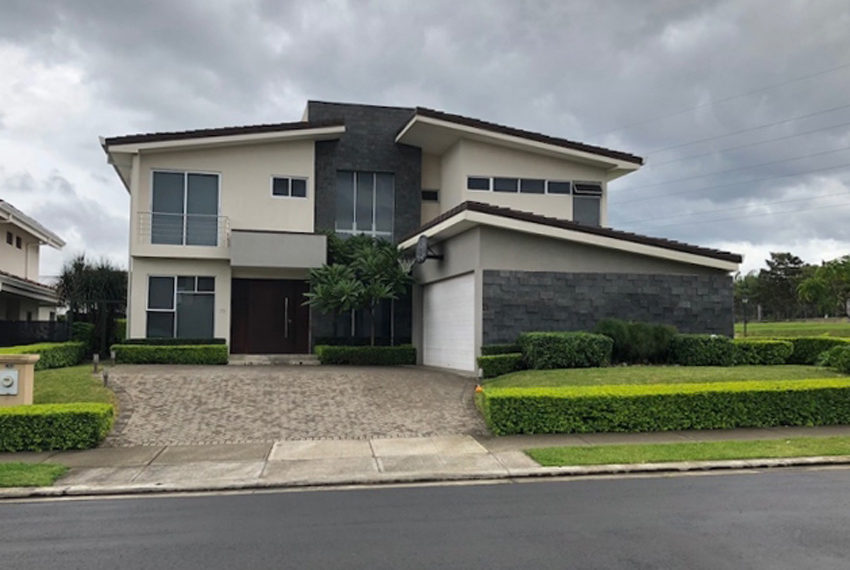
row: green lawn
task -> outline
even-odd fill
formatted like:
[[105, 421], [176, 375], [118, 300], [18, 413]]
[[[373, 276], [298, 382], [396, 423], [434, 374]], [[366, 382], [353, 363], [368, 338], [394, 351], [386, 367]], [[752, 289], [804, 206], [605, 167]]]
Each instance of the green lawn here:
[[[779, 322], [750, 322], [747, 326], [747, 337], [768, 337], [821, 336], [850, 337], [850, 319], [820, 319], [818, 320]], [[735, 323], [735, 336], [739, 338], [743, 337], [743, 323]]]
[[779, 365], [773, 366], [695, 367], [669, 366], [618, 366], [599, 368], [542, 370], [525, 370], [516, 372], [483, 382], [485, 387], [549, 387], [583, 385], [636, 384], [648, 384], [743, 381], [752, 380], [791, 380], [842, 377], [840, 373], [829, 368], [799, 365]]
[[94, 402], [107, 403], [115, 405], [116, 401], [113, 392], [104, 386], [101, 376], [92, 374], [92, 364], [86, 364], [77, 366], [37, 371], [35, 375], [34, 390], [34, 404], [84, 402]]
[[595, 465], [687, 461], [796, 457], [817, 456], [850, 455], [850, 437], [816, 437], [773, 440], [701, 442], [692, 443], [609, 445], [574, 447], [554, 447], [525, 450], [528, 455], [543, 466]]
[[54, 464], [30, 464], [13, 462], [15, 463], [4, 463], [0, 464], [0, 487], [19, 487], [42, 486], [50, 486], [62, 475], [66, 472], [68, 468], [62, 465]]

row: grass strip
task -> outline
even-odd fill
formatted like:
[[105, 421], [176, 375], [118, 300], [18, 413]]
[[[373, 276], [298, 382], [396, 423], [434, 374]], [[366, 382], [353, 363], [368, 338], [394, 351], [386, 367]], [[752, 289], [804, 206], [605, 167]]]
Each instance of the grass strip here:
[[57, 464], [31, 464], [25, 463], [14, 462], [0, 464], [0, 487], [27, 487], [50, 486], [69, 469], [66, 466]]
[[37, 371], [35, 375], [34, 390], [34, 404], [84, 402], [93, 402], [113, 404], [117, 403], [113, 393], [110, 389], [104, 386], [101, 375], [92, 373], [92, 364], [85, 364], [76, 366]]
[[772, 440], [728, 441], [661, 444], [637, 444], [557, 447], [530, 449], [524, 452], [543, 466], [568, 466], [695, 461], [774, 458], [818, 456], [850, 455], [850, 437], [810, 437]]

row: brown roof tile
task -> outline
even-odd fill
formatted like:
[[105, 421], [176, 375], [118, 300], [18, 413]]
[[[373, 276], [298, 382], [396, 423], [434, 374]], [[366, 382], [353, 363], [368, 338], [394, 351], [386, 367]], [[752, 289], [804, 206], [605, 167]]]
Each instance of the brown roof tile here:
[[199, 138], [216, 137], [290, 131], [337, 126], [345, 126], [341, 121], [300, 121], [295, 122], [224, 127], [181, 131], [126, 135], [106, 138], [103, 143], [108, 146], [113, 145], [180, 140]]
[[658, 238], [602, 227], [589, 226], [570, 221], [492, 205], [479, 202], [467, 201], [447, 211], [428, 222], [415, 231], [403, 237], [400, 241], [404, 241], [421, 233], [463, 211], [473, 211], [554, 227], [586, 233], [646, 245], [737, 263], [741, 263], [742, 259], [740, 255], [729, 252], [679, 242], [662, 238]]

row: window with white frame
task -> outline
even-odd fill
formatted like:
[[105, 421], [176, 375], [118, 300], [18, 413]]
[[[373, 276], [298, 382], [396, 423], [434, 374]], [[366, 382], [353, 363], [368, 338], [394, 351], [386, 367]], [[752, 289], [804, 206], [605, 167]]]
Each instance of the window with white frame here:
[[272, 177], [272, 195], [276, 197], [307, 198], [307, 178], [279, 176]]
[[211, 276], [148, 276], [148, 294], [146, 336], [150, 338], [214, 338], [214, 316], [215, 278]]
[[151, 243], [157, 244], [217, 246], [218, 240], [219, 174], [165, 171], [154, 171], [152, 177], [151, 232]]
[[586, 225], [595, 226], [601, 226], [601, 207], [602, 187], [600, 183], [586, 182], [575, 182], [573, 189], [573, 221]]
[[336, 189], [336, 210], [335, 229], [338, 234], [364, 234], [391, 239], [393, 230], [394, 202], [394, 175], [390, 173], [354, 171], [338, 171]]
[[536, 194], [568, 195], [572, 193], [573, 183], [567, 180], [555, 180], [531, 178], [474, 176], [467, 176], [467, 189], [473, 191]]

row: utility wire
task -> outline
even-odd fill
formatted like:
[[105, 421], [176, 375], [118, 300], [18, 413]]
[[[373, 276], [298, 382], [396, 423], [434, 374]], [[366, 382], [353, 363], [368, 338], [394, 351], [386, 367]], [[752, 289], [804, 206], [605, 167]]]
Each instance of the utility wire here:
[[622, 127], [590, 135], [591, 138], [625, 130], [633, 127], [680, 115], [691, 111], [745, 97], [780, 87], [797, 82], [802, 81], [837, 71], [850, 67], [850, 63], [846, 63], [841, 65], [798, 77], [778, 83], [766, 86], [742, 93], [725, 97], [718, 99], [713, 99], [697, 105], [671, 113], [657, 116], [628, 124]]
[[[788, 199], [776, 201], [764, 201], [747, 204], [747, 207], [755, 205], [760, 206], [764, 206], [788, 203], [804, 201], [809, 201], [838, 196], [850, 197], [850, 192], [843, 191], [817, 196], [809, 196], [802, 198]], [[729, 211], [742, 210], [741, 206], [737, 207], [733, 207], [698, 211], [685, 214], [677, 214], [666, 216], [653, 216], [651, 220], [652, 222], [665, 219], [674, 219], [706, 214], [720, 213]], [[640, 225], [647, 223], [647, 218], [633, 219], [620, 222], [622, 224], [638, 223]]]
[[843, 109], [850, 108], [850, 104], [847, 104], [831, 108], [774, 122], [738, 130], [715, 136], [698, 139], [683, 143], [655, 149], [643, 154], [647, 156], [651, 156], [662, 152], [709, 141], [716, 140], [744, 133], [771, 127], [832, 112]]
[[850, 125], [850, 121], [842, 123], [828, 126], [774, 138], [753, 142], [731, 147], [724, 148], [700, 154], [686, 156], [658, 163], [651, 163], [647, 165], [650, 167], [656, 167], [678, 162], [695, 158], [699, 158], [729, 151], [756, 146], [769, 143], [798, 137], [814, 133], [838, 128]]
[[823, 172], [850, 167], [850, 162], [829, 167], [813, 169], [789, 174], [775, 175], [747, 180], [728, 183], [725, 184], [713, 185], [673, 192], [664, 193], [622, 201], [612, 200], [610, 204], [624, 204], [661, 198], [666, 198], [670, 196], [674, 196], [693, 193], [705, 190], [711, 190], [717, 188], [729, 187], [777, 179], [793, 177], [816, 173]]
[[835, 153], [850, 149], [850, 146], [846, 146], [835, 149], [793, 157], [788, 157], [767, 162], [743, 166], [720, 171], [716, 171], [695, 175], [635, 186], [628, 187], [630, 191], [674, 183], [684, 181], [745, 170], [765, 166], [776, 164], [785, 163], [798, 160]]

